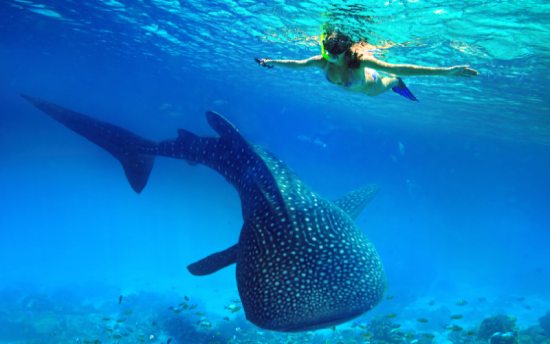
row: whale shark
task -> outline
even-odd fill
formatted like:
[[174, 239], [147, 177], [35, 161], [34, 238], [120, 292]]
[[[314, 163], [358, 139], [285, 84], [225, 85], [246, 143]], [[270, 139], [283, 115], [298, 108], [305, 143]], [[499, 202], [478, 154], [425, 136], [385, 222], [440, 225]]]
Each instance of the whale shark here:
[[187, 270], [194, 275], [207, 275], [236, 263], [236, 277], [238, 290], [246, 318], [259, 327], [270, 330], [286, 332], [306, 331], [334, 326], [355, 318], [370, 310], [380, 302], [386, 289], [386, 277], [380, 257], [373, 245], [353, 221], [378, 191], [377, 185], [368, 185], [353, 191], [334, 201], [328, 200], [311, 190], [287, 165], [265, 149], [249, 143], [234, 125], [219, 114], [211, 111], [206, 112], [207, 121], [217, 135], [209, 137], [202, 137], [180, 128], [175, 139], [157, 142], [143, 138], [125, 129], [32, 96], [22, 95], [23, 98], [58, 122], [106, 150], [119, 161], [133, 190], [139, 194], [146, 185], [156, 157], [160, 156], [186, 160], [192, 164], [203, 164], [217, 171], [236, 188], [241, 202], [243, 223], [237, 243], [229, 248], [214, 253], [189, 265]]

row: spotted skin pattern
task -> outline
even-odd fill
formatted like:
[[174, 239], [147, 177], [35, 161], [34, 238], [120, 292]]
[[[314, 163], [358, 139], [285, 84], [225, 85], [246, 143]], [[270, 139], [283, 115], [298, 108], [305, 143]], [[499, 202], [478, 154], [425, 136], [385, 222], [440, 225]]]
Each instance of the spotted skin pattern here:
[[139, 193], [145, 186], [156, 156], [164, 156], [207, 165], [222, 174], [238, 191], [242, 206], [243, 224], [238, 243], [227, 249], [213, 254], [188, 266], [188, 270], [195, 275], [206, 275], [235, 263], [238, 289], [247, 319], [261, 328], [279, 331], [302, 331], [333, 326], [357, 317], [377, 305], [382, 298], [386, 287], [385, 276], [381, 260], [374, 247], [355, 224], [354, 219], [379, 189], [375, 186], [368, 186], [353, 192], [334, 202], [323, 198], [309, 188], [280, 160], [262, 148], [249, 144], [232, 124], [214, 112], [207, 112], [207, 119], [212, 128], [218, 133], [219, 137], [201, 137], [180, 128], [176, 139], [156, 143], [142, 138], [124, 129], [30, 96], [22, 96], [54, 119], [107, 150], [121, 162], [132, 188]]

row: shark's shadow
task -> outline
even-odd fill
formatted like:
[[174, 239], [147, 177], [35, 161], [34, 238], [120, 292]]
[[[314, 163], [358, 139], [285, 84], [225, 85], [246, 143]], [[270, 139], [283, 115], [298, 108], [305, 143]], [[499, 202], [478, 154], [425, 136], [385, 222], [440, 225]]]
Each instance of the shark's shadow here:
[[235, 262], [238, 289], [247, 319], [262, 328], [280, 331], [301, 331], [332, 326], [352, 319], [373, 308], [382, 299], [386, 284], [382, 263], [374, 247], [354, 223], [354, 219], [378, 191], [378, 187], [370, 185], [357, 190], [336, 201], [330, 201], [313, 192], [281, 161], [261, 147], [249, 144], [234, 126], [219, 114], [208, 111], [206, 115], [209, 124], [217, 133], [218, 137], [201, 137], [181, 128], [176, 139], [158, 142], [150, 141], [122, 128], [90, 117], [34, 97], [23, 95], [25, 99], [57, 121], [108, 151], [121, 162], [130, 185], [138, 194], [146, 186], [156, 156], [164, 156], [206, 165], [222, 174], [237, 190], [242, 204], [243, 224], [238, 243], [225, 250], [215, 253], [188, 266], [188, 270], [195, 275], [208, 275]]

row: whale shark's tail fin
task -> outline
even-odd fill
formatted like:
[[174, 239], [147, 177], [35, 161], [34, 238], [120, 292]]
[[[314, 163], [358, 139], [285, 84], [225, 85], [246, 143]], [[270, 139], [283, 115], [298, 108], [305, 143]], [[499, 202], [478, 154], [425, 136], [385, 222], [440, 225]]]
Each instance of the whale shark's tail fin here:
[[156, 143], [145, 139], [117, 126], [97, 120], [83, 114], [78, 113], [41, 99], [26, 95], [20, 95], [25, 99], [55, 120], [94, 143], [106, 150], [120, 161], [130, 184], [134, 191], [138, 193], [142, 191], [146, 184], [153, 166], [156, 147]]

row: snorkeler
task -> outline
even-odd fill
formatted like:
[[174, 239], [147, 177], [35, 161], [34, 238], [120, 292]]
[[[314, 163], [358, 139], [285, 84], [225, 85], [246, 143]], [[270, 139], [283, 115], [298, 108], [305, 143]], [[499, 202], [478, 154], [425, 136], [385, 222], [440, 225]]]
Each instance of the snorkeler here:
[[[386, 47], [376, 47], [364, 41], [355, 42], [348, 36], [338, 31], [331, 31], [321, 35], [320, 39], [321, 47], [321, 55], [314, 56], [303, 60], [275, 60], [267, 58], [255, 58], [256, 62], [263, 67], [270, 68], [274, 66], [282, 66], [291, 68], [312, 67], [319, 67], [324, 71], [328, 81], [341, 86], [349, 90], [362, 92], [370, 96], [375, 96], [385, 92], [390, 89], [399, 94], [413, 101], [418, 100], [405, 85], [400, 76], [418, 76], [422, 75], [443, 76], [454, 76], [471, 77], [480, 74], [475, 70], [464, 65], [447, 67], [429, 67], [407, 64], [391, 64], [380, 60], [374, 57], [373, 53], [377, 52]], [[383, 76], [378, 73], [383, 72]]]

